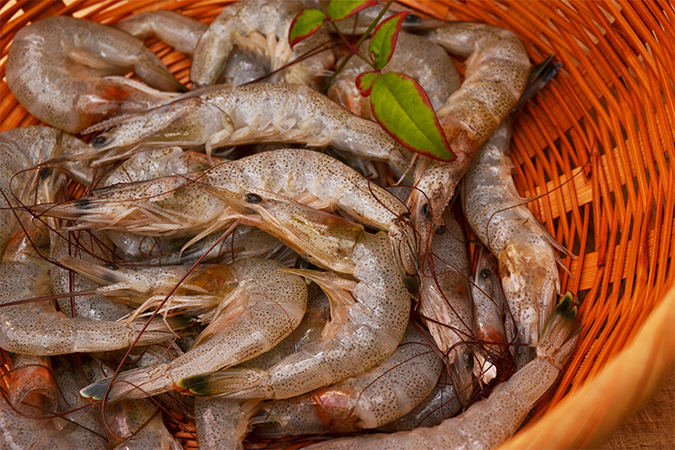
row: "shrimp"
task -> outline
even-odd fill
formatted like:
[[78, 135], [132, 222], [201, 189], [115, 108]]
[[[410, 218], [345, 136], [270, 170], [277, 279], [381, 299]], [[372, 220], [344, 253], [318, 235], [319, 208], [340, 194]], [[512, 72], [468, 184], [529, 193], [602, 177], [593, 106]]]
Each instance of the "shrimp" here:
[[304, 86], [279, 83], [264, 83], [238, 87], [218, 86], [193, 92], [180, 97], [173, 102], [142, 113], [111, 119], [89, 128], [87, 132], [104, 130], [91, 141], [91, 150], [76, 157], [81, 159], [99, 157], [93, 164], [100, 164], [123, 157], [138, 149], [170, 145], [185, 147], [204, 147], [208, 155], [214, 148], [264, 142], [299, 143], [314, 147], [331, 146], [366, 158], [388, 162], [404, 172], [410, 168], [411, 153], [375, 123], [352, 114], [323, 95]]
[[415, 430], [390, 434], [369, 435], [335, 440], [309, 447], [315, 449], [338, 449], [389, 450], [419, 448], [464, 448], [481, 449], [494, 448], [514, 434], [531, 409], [554, 383], [575, 346], [578, 336], [574, 331], [574, 320], [576, 316], [576, 308], [572, 306], [572, 297], [569, 293], [560, 302], [545, 328], [537, 346], [537, 358], [522, 368], [507, 381], [502, 383], [495, 388], [487, 399], [474, 403], [462, 414], [454, 418], [445, 420], [442, 424], [433, 428], [420, 428]]
[[470, 267], [467, 257], [464, 233], [452, 210], [448, 210], [442, 215], [446, 225], [436, 229], [431, 249], [431, 257], [427, 260], [424, 273], [421, 279], [419, 313], [424, 319], [440, 351], [447, 355], [447, 362], [459, 400], [464, 405], [469, 404], [474, 390], [475, 380], [473, 376], [474, 356], [475, 349], [466, 342], [474, 340], [473, 317], [473, 304], [470, 292], [470, 283], [469, 279]]
[[408, 414], [377, 429], [380, 431], [388, 432], [409, 431], [421, 427], [432, 427], [438, 425], [448, 418], [452, 417], [461, 410], [461, 406], [458, 400], [454, 386], [450, 377], [444, 373], [434, 389], [425, 400], [416, 407]]
[[[238, 211], [253, 208], [264, 197], [290, 199], [314, 208], [331, 211], [337, 209], [351, 218], [365, 225], [388, 232], [398, 264], [407, 275], [417, 273], [416, 237], [405, 220], [408, 216], [407, 208], [394, 196], [383, 188], [373, 184], [352, 169], [326, 155], [302, 149], [286, 149], [262, 153], [219, 165], [196, 180], [190, 180], [183, 176], [165, 177], [143, 183], [133, 183], [97, 191], [76, 201], [45, 208], [38, 205], [34, 209], [47, 215], [76, 220], [75, 228], [101, 228], [159, 236], [196, 235], [200, 238], [223, 227], [238, 217]], [[276, 236], [274, 228], [265, 230]], [[334, 265], [333, 270], [342, 271]]]
[[[27, 170], [47, 161], [79, 153], [87, 149], [88, 145], [70, 135], [51, 127], [39, 126], [16, 128], [0, 133], [0, 190], [4, 195], [0, 201], [3, 206], [7, 200], [10, 206], [18, 206], [17, 200], [22, 203], [27, 203], [29, 198], [35, 194], [38, 171]], [[5, 208], [0, 208], [0, 254], [3, 254], [10, 238], [18, 226], [14, 212]], [[82, 173], [87, 171], [80, 162], [63, 162], [60, 166], [72, 173]], [[49, 167], [43, 167], [42, 174], [49, 174]]]
[[[196, 272], [177, 292], [178, 302], [184, 291], [192, 291], [204, 297], [220, 297], [221, 302], [216, 311], [209, 316], [210, 324], [201, 334], [190, 351], [168, 363], [158, 364], [122, 373], [112, 388], [108, 399], [112, 400], [126, 394], [125, 398], [139, 398], [170, 391], [181, 378], [214, 371], [252, 358], [270, 349], [287, 336], [298, 326], [304, 313], [307, 299], [307, 286], [299, 276], [281, 272], [283, 266], [275, 261], [255, 260], [243, 260], [222, 268], [198, 266]], [[170, 279], [158, 279], [150, 276], [154, 270], [149, 269], [137, 271], [130, 275], [120, 271], [109, 271], [101, 267], [93, 271], [94, 275], [110, 276], [110, 281], [117, 283], [111, 287], [121, 292], [158, 291], [165, 287], [173, 288], [181, 277], [175, 275]], [[84, 388], [80, 393], [87, 398], [102, 399], [110, 383], [110, 377]], [[164, 270], [156, 267], [155, 272]], [[184, 274], [188, 267], [182, 267]]]
[[510, 120], [500, 126], [480, 152], [466, 177], [462, 202], [467, 220], [476, 235], [498, 260], [501, 280], [509, 310], [515, 321], [516, 331], [515, 342], [529, 347], [518, 346], [516, 360], [519, 367], [531, 359], [543, 326], [555, 307], [555, 298], [560, 289], [560, 280], [557, 264], [559, 260], [553, 249], [564, 250], [537, 220], [518, 195], [511, 175], [512, 165], [508, 152], [511, 135]]
[[344, 381], [298, 397], [277, 401], [266, 406], [251, 422], [254, 426], [254, 434], [266, 437], [279, 437], [289, 435], [351, 432], [378, 427], [401, 417], [409, 412], [431, 392], [439, 378], [442, 367], [442, 360], [428, 345], [427, 340], [410, 324], [403, 339], [395, 352], [375, 368]]
[[71, 133], [76, 133], [106, 118], [121, 114], [142, 111], [166, 102], [172, 98], [173, 94], [158, 91], [138, 82], [122, 77], [105, 75], [124, 75], [132, 70], [153, 88], [170, 91], [185, 91], [184, 87], [174, 78], [164, 64], [139, 40], [119, 30], [82, 19], [63, 16], [55, 16], [36, 21], [19, 31], [14, 38], [8, 53], [6, 77], [9, 88], [23, 106], [35, 117], [55, 127]]
[[531, 65], [525, 47], [520, 39], [509, 31], [483, 24], [464, 22], [455, 22], [429, 32], [424, 36], [452, 53], [468, 56], [466, 78], [458, 91], [452, 94], [437, 112], [443, 131], [456, 157], [452, 162], [433, 161], [425, 157], [415, 169], [415, 185], [419, 188], [413, 191], [407, 201], [415, 227], [423, 238], [420, 254], [425, 253], [429, 245], [427, 241], [433, 226], [441, 223], [442, 213], [452, 197], [457, 185], [469, 167], [476, 152], [503, 120], [508, 116], [523, 92], [527, 84]]
[[[114, 26], [141, 39], [154, 35], [167, 44], [179, 51], [188, 55], [192, 55], [200, 38], [207, 31], [208, 26], [194, 19], [172, 11], [164, 10], [160, 10], [152, 12], [146, 12], [135, 15], [116, 24]], [[215, 84], [228, 84], [236, 86], [242, 85], [264, 77], [272, 71], [271, 62], [267, 56], [260, 53], [259, 49], [245, 50], [236, 45], [230, 53], [222, 73], [218, 78]]]
[[[242, 441], [248, 432], [250, 420], [259, 410], [261, 405], [259, 401], [252, 400], [240, 405], [241, 402], [215, 397], [196, 397], [195, 402], [195, 419], [198, 443], [203, 448], [212, 448], [243, 449]], [[329, 302], [326, 296], [315, 289], [310, 289], [310, 294], [305, 315], [300, 325], [286, 338], [269, 351], [262, 354], [237, 366], [239, 368], [249, 368], [254, 367], [266, 369], [272, 366], [309, 343], [320, 341], [322, 331], [329, 317]]]
[[[392, 72], [404, 73], [417, 81], [424, 89], [427, 94], [434, 109], [440, 108], [446, 101], [460, 86], [459, 76], [452, 61], [442, 47], [422, 37], [403, 32], [399, 32], [395, 51], [392, 58], [384, 69], [383, 73]], [[371, 70], [369, 65], [364, 61], [358, 58], [352, 58], [332, 82], [327, 94], [330, 98], [357, 115], [373, 120], [370, 99], [361, 95], [355, 83], [356, 78], [360, 73]], [[365, 40], [359, 50], [365, 53], [371, 40]]]
[[491, 366], [506, 353], [507, 342], [512, 342], [515, 337], [514, 327], [512, 317], [506, 313], [506, 304], [495, 260], [484, 247], [480, 247], [479, 257], [471, 290], [474, 302], [474, 324], [477, 336], [480, 341], [485, 343], [486, 355], [481, 352], [475, 354], [478, 363], [476, 367], [477, 371], [482, 374], [481, 381], [486, 384], [493, 378], [494, 371], [490, 372]]
[[[257, 52], [266, 56], [273, 71], [279, 69], [288, 62], [295, 60], [307, 50], [312, 50], [329, 41], [328, 33], [324, 27], [291, 50], [288, 40], [290, 26], [294, 17], [304, 9], [300, 2], [284, 0], [246, 0], [229, 6], [210, 24], [208, 29], [199, 40], [194, 51], [190, 74], [190, 79], [195, 89], [212, 85], [222, 72], [234, 44], [245, 50]], [[311, 86], [320, 88], [317, 77], [323, 75], [336, 59], [332, 51], [323, 51], [308, 58], [296, 62], [275, 76], [280, 81]]]
[[[309, 344], [267, 370], [257, 368], [245, 369], [230, 369], [213, 374], [194, 376], [178, 381], [178, 387], [202, 395], [209, 395], [215, 391], [227, 398], [242, 399], [284, 399], [299, 395], [342, 380], [374, 367], [394, 352], [405, 331], [410, 309], [409, 297], [386, 235], [382, 232], [375, 234], [366, 233], [360, 226], [318, 211], [313, 214], [297, 204], [288, 209], [286, 218], [281, 214], [282, 206], [269, 204], [264, 200], [258, 203], [258, 208], [266, 208], [269, 215], [277, 217], [269, 222], [288, 235], [283, 240], [289, 245], [295, 245], [301, 254], [317, 253], [316, 248], [323, 248], [325, 262], [330, 257], [356, 280], [345, 279], [331, 272], [293, 271], [308, 277], [330, 291], [332, 323], [324, 332], [321, 342]], [[345, 263], [347, 258], [351, 265]]]
[[146, 12], [134, 15], [115, 24], [114, 27], [126, 32], [139, 39], [144, 39], [151, 36], [155, 36], [170, 46], [183, 53], [191, 56], [199, 40], [208, 28], [208, 26], [192, 18], [173, 11], [165, 10], [156, 10], [158, 11]]

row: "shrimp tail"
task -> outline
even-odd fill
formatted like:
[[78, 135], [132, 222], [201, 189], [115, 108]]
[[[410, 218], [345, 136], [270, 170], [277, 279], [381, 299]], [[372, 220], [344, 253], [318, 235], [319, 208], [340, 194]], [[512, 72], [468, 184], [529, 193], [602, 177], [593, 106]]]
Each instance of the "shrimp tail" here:
[[162, 375], [166, 370], [166, 364], [162, 364], [151, 368], [146, 367], [132, 370], [118, 374], [112, 387], [110, 385], [113, 377], [109, 377], [99, 380], [80, 390], [80, 395], [85, 398], [90, 398], [94, 400], [101, 401], [109, 390], [108, 401], [112, 401], [123, 398], [134, 390], [138, 390], [144, 394], [130, 396], [130, 398], [137, 397], [143, 397], [167, 390], [170, 380]]
[[538, 358], [547, 358], [557, 367], [561, 370], [564, 363], [574, 348], [579, 334], [575, 321], [577, 314], [577, 309], [574, 303], [574, 296], [568, 291], [561, 299], [557, 305], [553, 313], [546, 323], [539, 343], [536, 350]]
[[[68, 255], [64, 255], [58, 259], [58, 262], [66, 268], [75, 272], [101, 285], [118, 285], [122, 282], [132, 286], [134, 279], [125, 275], [123, 272], [110, 269], [106, 267], [81, 260]], [[142, 292], [147, 291], [147, 286], [138, 286], [135, 290]], [[141, 281], [140, 279], [136, 278], [136, 281]]]
[[558, 73], [563, 66], [562, 62], [553, 63], [552, 61], [556, 54], [551, 54], [543, 61], [532, 68], [528, 84], [513, 110], [514, 112], [518, 111], [521, 107], [549, 83]]
[[266, 372], [255, 369], [228, 369], [216, 372], [192, 376], [179, 380], [176, 384], [178, 390], [188, 391], [193, 394], [201, 396], [218, 396], [225, 397], [236, 396], [244, 391], [249, 391], [260, 385], [262, 380]]

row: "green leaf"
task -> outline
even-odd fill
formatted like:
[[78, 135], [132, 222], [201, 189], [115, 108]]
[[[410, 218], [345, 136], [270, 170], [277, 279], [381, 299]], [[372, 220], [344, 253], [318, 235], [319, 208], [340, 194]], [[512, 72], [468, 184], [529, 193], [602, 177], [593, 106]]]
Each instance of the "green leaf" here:
[[345, 19], [354, 15], [361, 11], [378, 3], [377, 0], [331, 0], [328, 7], [328, 15], [332, 21], [337, 21]]
[[437, 160], [448, 161], [454, 160], [455, 156], [450, 147], [436, 115], [424, 90], [416, 81], [404, 74], [392, 73], [387, 73], [376, 76], [371, 94], [371, 106], [373, 115], [383, 128], [395, 139], [400, 143], [415, 152], [423, 154]]
[[289, 41], [291, 48], [300, 42], [313, 34], [328, 20], [327, 17], [323, 12], [316, 9], [307, 9], [299, 13], [292, 21], [289, 32]]
[[377, 76], [377, 71], [370, 71], [368, 72], [364, 72], [358, 75], [355, 81], [356, 86], [360, 90], [360, 94], [365, 97], [369, 96]]
[[370, 41], [369, 51], [372, 60], [378, 70], [384, 68], [391, 58], [395, 48], [399, 31], [408, 12], [402, 12], [393, 15], [380, 23], [376, 28]]

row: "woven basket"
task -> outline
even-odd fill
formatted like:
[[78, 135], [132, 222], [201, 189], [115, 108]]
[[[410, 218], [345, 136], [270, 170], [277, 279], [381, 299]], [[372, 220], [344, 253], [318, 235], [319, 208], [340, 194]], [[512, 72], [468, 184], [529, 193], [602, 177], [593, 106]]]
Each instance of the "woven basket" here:
[[[572, 275], [563, 274], [563, 288], [579, 295], [582, 334], [576, 350], [557, 385], [542, 401], [525, 427], [504, 447], [509, 448], [573, 448], [598, 446], [627, 415], [636, 410], [656, 388], [675, 359], [675, 291], [673, 285], [675, 175], [675, 98], [673, 72], [675, 65], [675, 8], [666, 1], [527, 1], [511, 2], [404, 0], [407, 5], [434, 17], [450, 20], [477, 20], [509, 29], [523, 39], [535, 64], [554, 52], [565, 68], [524, 110], [515, 124], [512, 149], [517, 185], [523, 197], [538, 197], [528, 205], [553, 236], [579, 256], [565, 259]], [[230, 2], [219, 0], [132, 0], [69, 0], [46, 2], [9, 0], [1, 10], [0, 58], [0, 130], [39, 123], [10, 94], [4, 76], [7, 50], [15, 32], [30, 22], [51, 15], [72, 15], [111, 24], [132, 14], [161, 8], [175, 10], [208, 23]], [[181, 81], [188, 82], [189, 60], [155, 40], [147, 42]], [[194, 428], [186, 427], [179, 434], [190, 447]]]

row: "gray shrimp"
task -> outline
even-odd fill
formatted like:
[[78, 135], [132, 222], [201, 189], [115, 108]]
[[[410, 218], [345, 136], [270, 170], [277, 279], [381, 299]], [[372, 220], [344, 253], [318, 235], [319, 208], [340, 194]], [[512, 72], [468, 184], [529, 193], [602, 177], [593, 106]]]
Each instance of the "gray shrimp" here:
[[[230, 5], [210, 24], [208, 29], [200, 39], [194, 51], [190, 75], [190, 79], [195, 89], [212, 85], [223, 71], [229, 55], [235, 45], [244, 50], [265, 55], [273, 71], [296, 59], [304, 53], [329, 41], [327, 29], [323, 28], [291, 50], [288, 39], [290, 26], [294, 17], [303, 10], [303, 5], [299, 2], [284, 0], [246, 0]], [[275, 75], [276, 81], [312, 86], [319, 89], [318, 80], [335, 61], [333, 51], [327, 50], [309, 58], [297, 61], [284, 70]]]
[[[239, 261], [229, 266], [199, 266], [179, 289], [172, 301], [178, 303], [188, 297], [220, 303], [205, 319], [211, 323], [200, 335], [191, 350], [168, 363], [158, 364], [121, 373], [111, 388], [109, 399], [130, 398], [140, 398], [172, 390], [181, 379], [235, 365], [269, 350], [291, 333], [299, 324], [306, 308], [307, 286], [299, 276], [281, 272], [284, 266], [274, 261], [252, 259]], [[158, 293], [150, 302], [159, 303], [178, 282], [188, 269], [185, 265], [166, 268], [151, 268], [132, 271], [128, 269], [114, 271], [101, 267], [91, 271], [94, 277], [113, 285], [101, 288], [113, 296], [117, 291], [121, 295], [137, 296]], [[86, 398], [102, 399], [111, 381], [109, 377], [82, 389], [81, 394]], [[74, 269], [80, 269], [75, 261], [61, 261]], [[165, 273], [171, 277], [157, 278], [158, 273]], [[190, 308], [190, 304], [186, 301], [185, 308]]]
[[437, 113], [446, 138], [457, 158], [451, 162], [433, 161], [425, 157], [415, 169], [415, 184], [418, 189], [412, 191], [407, 203], [411, 211], [415, 228], [422, 236], [421, 254], [427, 247], [427, 239], [434, 225], [440, 224], [443, 211], [452, 197], [457, 185], [468, 169], [475, 154], [482, 144], [486, 142], [496, 128], [511, 112], [527, 85], [531, 65], [525, 46], [515, 34], [503, 29], [479, 23], [455, 22], [424, 34], [427, 38], [443, 47], [451, 53], [468, 57], [466, 77], [459, 90], [451, 95]]
[[575, 346], [578, 336], [574, 331], [574, 321], [576, 313], [571, 294], [567, 294], [561, 301], [544, 329], [537, 348], [537, 357], [517, 372], [507, 381], [502, 383], [495, 388], [487, 399], [474, 403], [462, 414], [454, 418], [445, 420], [442, 424], [432, 428], [420, 428], [410, 431], [345, 438], [326, 442], [309, 448], [316, 449], [335, 449], [392, 450], [416, 448], [471, 449], [487, 449], [496, 447], [513, 435], [534, 406], [554, 383]]
[[436, 228], [430, 250], [430, 256], [427, 260], [421, 279], [419, 312], [424, 319], [440, 351], [447, 355], [447, 362], [459, 400], [464, 405], [468, 405], [475, 389], [475, 379], [473, 375], [474, 363], [474, 353], [478, 351], [477, 346], [468, 344], [467, 341], [476, 341], [473, 325], [473, 303], [470, 290], [470, 265], [467, 257], [466, 242], [463, 229], [459, 224], [452, 209], [448, 209], [443, 215], [445, 226]]
[[409, 170], [412, 157], [410, 151], [397, 142], [376, 123], [352, 114], [323, 95], [305, 86], [279, 83], [261, 83], [239, 87], [217, 86], [192, 92], [178, 98], [173, 102], [145, 112], [108, 120], [89, 128], [85, 132], [102, 131], [91, 141], [91, 151], [77, 156], [81, 159], [97, 157], [96, 165], [122, 158], [139, 149], [171, 145], [177, 145], [186, 148], [204, 147], [207, 154], [220, 147], [269, 142], [298, 143], [313, 147], [324, 147], [329, 145], [365, 158], [388, 162], [403, 172]]
[[511, 136], [510, 120], [499, 127], [479, 153], [466, 176], [462, 203], [468, 222], [480, 240], [498, 260], [501, 281], [509, 310], [515, 321], [516, 331], [515, 342], [528, 345], [516, 348], [518, 366], [522, 366], [534, 356], [533, 352], [545, 323], [555, 307], [556, 296], [560, 289], [560, 279], [557, 265], [559, 260], [554, 250], [564, 250], [547, 232], [534, 216], [516, 190], [511, 173], [513, 165], [508, 153]]
[[8, 53], [6, 77], [8, 86], [19, 102], [35, 117], [57, 128], [72, 133], [77, 133], [100, 121], [117, 115], [146, 110], [170, 100], [173, 94], [158, 91], [144, 84], [120, 76], [132, 71], [154, 88], [169, 91], [185, 91], [184, 87], [177, 81], [162, 62], [139, 40], [117, 29], [82, 19], [64, 16], [53, 16], [35, 22], [21, 29], [15, 36]]
[[413, 326], [409, 325], [403, 340], [395, 352], [375, 368], [341, 382], [301, 396], [279, 401], [263, 406], [263, 410], [251, 420], [256, 436], [277, 437], [291, 435], [351, 432], [379, 427], [408, 413], [432, 391], [441, 373], [442, 361], [425, 339]]

